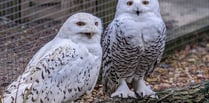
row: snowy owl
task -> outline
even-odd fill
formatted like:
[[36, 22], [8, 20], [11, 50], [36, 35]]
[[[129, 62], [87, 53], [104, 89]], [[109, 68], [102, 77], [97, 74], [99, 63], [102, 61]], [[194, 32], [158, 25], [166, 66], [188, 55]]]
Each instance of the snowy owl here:
[[[165, 37], [166, 39], [165, 32], [166, 28], [161, 16], [159, 6], [158, 0], [118, 0], [117, 8], [114, 20], [110, 23], [108, 27], [102, 36], [102, 42], [101, 40], [103, 52], [102, 61], [102, 82], [104, 86], [104, 91], [112, 97], [119, 97], [126, 98], [131, 97], [135, 98], [138, 96], [144, 97], [145, 96], [155, 97], [155, 93], [150, 87], [145, 85], [144, 77], [148, 76], [154, 69], [159, 63], [163, 53], [165, 44]], [[131, 86], [127, 86], [130, 82]], [[133, 88], [134, 92], [131, 90]]]
[[58, 103], [69, 102], [73, 101], [78, 98], [82, 95], [86, 93], [90, 93], [94, 87], [96, 83], [99, 73], [101, 63], [102, 53], [102, 49], [100, 43], [101, 36], [102, 30], [102, 24], [100, 19], [90, 14], [86, 13], [78, 13], [71, 16], [63, 25], [54, 39], [41, 48], [33, 57], [27, 66], [23, 74], [15, 81], [10, 85], [8, 87], [3, 95], [3, 103]]

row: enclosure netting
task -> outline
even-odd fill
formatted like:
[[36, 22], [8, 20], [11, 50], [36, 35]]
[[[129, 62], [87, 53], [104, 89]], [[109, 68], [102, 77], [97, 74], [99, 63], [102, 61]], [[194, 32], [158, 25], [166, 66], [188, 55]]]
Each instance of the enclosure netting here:
[[[94, 0], [1, 0], [0, 3], [0, 16], [1, 14], [0, 23], [0, 65], [0, 92], [10, 83], [15, 79], [23, 72], [25, 67], [34, 54], [41, 47], [55, 36], [63, 22], [71, 15], [77, 12], [82, 11], [92, 13], [95, 15], [102, 17], [105, 23], [109, 22], [110, 18], [114, 17], [114, 8], [115, 0], [98, 0], [100, 1]], [[102, 10], [101, 8], [106, 8]]]
[[[77, 12], [88, 12], [102, 18], [103, 22], [105, 26], [113, 19], [117, 0], [0, 0], [0, 95], [3, 89], [7, 86], [14, 80], [23, 72], [25, 67], [34, 54], [46, 43], [52, 39], [58, 31], [63, 22], [71, 15]], [[208, 0], [190, 0], [160, 0], [162, 15], [166, 22], [168, 30], [171, 30], [175, 28], [179, 28], [192, 22], [200, 19], [204, 19], [209, 14], [208, 10], [209, 6], [207, 3], [209, 4]], [[175, 35], [168, 35], [168, 40], [175, 38]], [[188, 12], [195, 11], [199, 14], [191, 15], [193, 14]], [[195, 2], [196, 7], [190, 3]], [[173, 10], [176, 6], [177, 11]], [[200, 3], [204, 1], [206, 3]], [[189, 17], [191, 19], [185, 19]], [[179, 14], [178, 10], [181, 11]], [[184, 2], [188, 2], [187, 4]]]

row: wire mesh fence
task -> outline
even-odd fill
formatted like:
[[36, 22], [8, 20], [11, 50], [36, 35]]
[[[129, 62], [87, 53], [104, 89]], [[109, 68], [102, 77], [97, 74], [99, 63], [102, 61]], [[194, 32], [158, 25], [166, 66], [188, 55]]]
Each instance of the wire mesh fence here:
[[[12, 80], [16, 79], [19, 74], [22, 73], [26, 65], [31, 58], [37, 50], [54, 37], [57, 32], [62, 24], [66, 19], [68, 17], [76, 12], [81, 12], [79, 11], [94, 13], [92, 14], [103, 16], [105, 23], [111, 20], [114, 14], [113, 10], [115, 9], [113, 5], [115, 1], [105, 1], [99, 0], [101, 1], [93, 0], [44, 0], [46, 1], [40, 0], [4, 0], [0, 2], [0, 17], [1, 15], [0, 22], [1, 22], [0, 29], [0, 70], [0, 87], [1, 85], [0, 91], [2, 91], [8, 84], [12, 82]], [[102, 8], [106, 8], [107, 9], [97, 11]]]
[[[54, 37], [57, 32], [64, 21], [71, 15], [77, 12], [88, 12], [98, 16], [103, 20], [105, 26], [113, 19], [117, 0], [0, 0], [0, 95], [4, 88], [20, 75], [23, 71], [28, 62], [37, 50]], [[183, 35], [179, 34], [174, 34], [174, 31], [185, 26], [191, 25], [193, 26], [197, 25], [197, 21], [204, 20], [204, 25], [197, 26], [193, 28], [199, 29], [203, 27], [208, 26], [209, 18], [209, 0], [192, 0], [160, 0], [160, 4], [163, 17], [165, 19], [167, 27], [170, 32], [168, 34], [168, 42]], [[182, 31], [188, 31], [186, 29]]]

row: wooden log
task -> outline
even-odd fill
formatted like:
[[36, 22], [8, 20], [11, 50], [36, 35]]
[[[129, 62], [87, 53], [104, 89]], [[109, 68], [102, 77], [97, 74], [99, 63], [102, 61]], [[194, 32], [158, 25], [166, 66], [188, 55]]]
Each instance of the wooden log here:
[[195, 84], [187, 86], [180, 88], [173, 88], [162, 91], [157, 91], [158, 99], [154, 98], [147, 98], [149, 97], [142, 99], [143, 98], [135, 99], [130, 99], [132, 98], [127, 99], [115, 98], [114, 99], [102, 100], [95, 103], [209, 103], [209, 81], [205, 82], [203, 82], [199, 84]]

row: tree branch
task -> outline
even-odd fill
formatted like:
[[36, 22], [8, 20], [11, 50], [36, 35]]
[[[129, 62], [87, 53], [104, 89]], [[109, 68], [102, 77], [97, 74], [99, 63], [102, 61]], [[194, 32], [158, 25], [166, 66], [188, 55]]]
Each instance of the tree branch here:
[[175, 88], [169, 89], [162, 91], [158, 91], [157, 94], [159, 98], [160, 99], [147, 98], [141, 99], [143, 98], [135, 99], [125, 99], [117, 98], [105, 100], [102, 100], [95, 103], [166, 103], [181, 102], [179, 103], [185, 102], [189, 102], [187, 103], [194, 102], [201, 102], [201, 103], [205, 102], [209, 102], [209, 81], [206, 82], [203, 82], [199, 84], [195, 84], [183, 87], [184, 88]]

